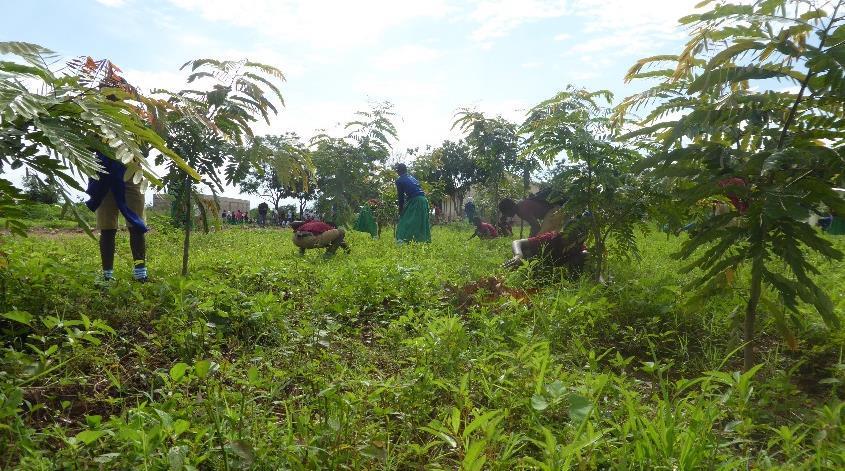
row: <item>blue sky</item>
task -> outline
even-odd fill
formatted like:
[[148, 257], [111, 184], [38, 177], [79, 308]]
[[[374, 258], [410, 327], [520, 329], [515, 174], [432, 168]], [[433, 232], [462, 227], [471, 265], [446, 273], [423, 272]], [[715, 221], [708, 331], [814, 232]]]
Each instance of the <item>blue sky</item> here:
[[[259, 133], [295, 131], [308, 139], [316, 129], [333, 129], [336, 124], [350, 119], [355, 110], [365, 109], [369, 100], [391, 100], [396, 106], [400, 135], [397, 150], [437, 143], [450, 136], [452, 117], [458, 107], [468, 106], [518, 121], [529, 107], [571, 84], [592, 89], [608, 88], [621, 98], [636, 91], [634, 86], [622, 84], [623, 73], [639, 58], [656, 54], [680, 52], [687, 33], [676, 26], [678, 18], [692, 12], [696, 0], [490, 0], [468, 1], [430, 0], [337, 0], [323, 1], [247, 0], [34, 0], [4, 2], [0, 40], [18, 40], [38, 43], [67, 56], [86, 55], [110, 59], [123, 68], [130, 81], [144, 88], [182, 88], [185, 76], [177, 68], [187, 60], [200, 57], [247, 58], [273, 65], [283, 70], [288, 78], [282, 89], [287, 106], [271, 124], [260, 128]], [[227, 189], [227, 195], [237, 195], [236, 189]]]

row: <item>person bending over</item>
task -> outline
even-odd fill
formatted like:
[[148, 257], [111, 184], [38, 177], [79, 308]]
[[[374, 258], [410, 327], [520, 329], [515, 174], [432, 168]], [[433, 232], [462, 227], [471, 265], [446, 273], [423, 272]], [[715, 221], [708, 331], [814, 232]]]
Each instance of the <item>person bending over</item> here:
[[492, 225], [488, 223], [482, 221], [480, 217], [475, 217], [473, 220], [476, 230], [470, 238], [471, 239], [477, 236], [481, 239], [486, 240], [494, 239], [498, 236], [498, 232], [496, 228]]
[[546, 264], [552, 266], [564, 267], [573, 275], [581, 272], [588, 256], [585, 244], [587, 233], [585, 224], [580, 224], [581, 218], [577, 218], [570, 221], [562, 231], [554, 231], [542, 233], [536, 236], [525, 239], [513, 240], [512, 247], [514, 257], [504, 263], [504, 267], [513, 269], [520, 266], [527, 260], [539, 258]]
[[530, 237], [546, 232], [560, 231], [563, 221], [563, 210], [558, 206], [553, 205], [539, 196], [524, 199], [518, 202], [508, 198], [502, 199], [498, 206], [502, 216], [509, 218], [514, 216], [518, 216], [530, 226]]
[[321, 221], [312, 220], [307, 222], [299, 221], [295, 221], [290, 224], [293, 229], [293, 244], [299, 248], [300, 256], [304, 256], [306, 249], [326, 248], [325, 256], [330, 257], [334, 255], [338, 248], [343, 248], [347, 254], [351, 252], [349, 245], [345, 241], [345, 232], [341, 229], [336, 228], [331, 225]]

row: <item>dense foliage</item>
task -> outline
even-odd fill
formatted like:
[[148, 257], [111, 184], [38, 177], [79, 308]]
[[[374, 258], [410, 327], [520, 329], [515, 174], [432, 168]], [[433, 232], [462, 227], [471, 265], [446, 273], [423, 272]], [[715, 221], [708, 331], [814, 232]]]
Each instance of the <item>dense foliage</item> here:
[[[841, 107], [845, 46], [845, 11], [840, 12], [841, 1], [818, 9], [810, 1], [768, 0], [745, 6], [715, 3], [710, 11], [681, 19], [692, 27], [692, 37], [680, 55], [645, 58], [631, 69], [627, 79], [660, 77], [660, 84], [624, 101], [619, 112], [657, 102], [632, 135], [650, 135], [660, 147], [640, 166], [653, 168], [655, 176], [674, 180], [678, 202], [688, 207], [711, 198], [730, 201], [731, 211], [724, 214], [709, 213], [699, 220], [696, 232], [679, 253], [705, 272], [690, 285], [703, 286], [707, 294], [722, 289], [733, 289], [734, 268], [749, 263], [752, 274], [745, 310], [746, 370], [754, 364], [754, 343], [757, 311], [776, 317], [783, 332], [791, 339], [789, 324], [799, 324], [802, 302], [813, 306], [829, 326], [839, 326], [829, 297], [809, 276], [820, 271], [807, 259], [813, 251], [839, 261], [844, 256], [806, 222], [810, 214], [845, 214], [845, 201], [831, 189], [842, 178], [845, 161]], [[644, 66], [669, 63], [670, 68], [644, 72]], [[785, 277], [774, 268], [785, 264], [790, 274]]]
[[[462, 139], [399, 152], [396, 113], [388, 101], [356, 113], [338, 135], [255, 134], [283, 105], [278, 68], [253, 62], [203, 59], [188, 62], [188, 89], [142, 93], [126, 82], [115, 64], [83, 57], [52, 69], [53, 52], [29, 43], [1, 42], [0, 52], [16, 60], [0, 62], [0, 173], [25, 168], [23, 186], [0, 177], [0, 243], [0, 466], [4, 469], [770, 469], [845, 469], [844, 242], [810, 225], [811, 215], [845, 216], [845, 201], [833, 188], [845, 184], [843, 100], [845, 96], [845, 15], [839, 1], [776, 0], [703, 0], [697, 13], [681, 19], [691, 36], [682, 53], [644, 58], [626, 76], [649, 87], [613, 106], [612, 94], [570, 86], [532, 108], [521, 125], [463, 107], [452, 122]], [[511, 255], [510, 239], [468, 241], [472, 230], [465, 222], [435, 227], [432, 244], [397, 244], [385, 234], [399, 217], [393, 164], [405, 159], [435, 208], [460, 209], [471, 190], [480, 215], [495, 222], [501, 197], [524, 198], [538, 182], [546, 199], [588, 236], [590, 277], [530, 260], [514, 271], [501, 266]], [[151, 215], [148, 283], [124, 282], [129, 267], [117, 267], [117, 282], [94, 282], [98, 249], [81, 233], [94, 216], [69, 200], [69, 192], [100, 170], [94, 150], [127, 164], [126, 179], [164, 184], [174, 198], [177, 226], [168, 225], [166, 215]], [[347, 226], [363, 204], [371, 206], [381, 237], [347, 231], [353, 254], [297, 256], [289, 228], [208, 227], [220, 213], [214, 199], [227, 184], [284, 209], [288, 198], [297, 199], [300, 216], [309, 201], [321, 219]], [[151, 173], [150, 158], [168, 170], [161, 182]], [[201, 221], [206, 231], [191, 238], [192, 228]], [[32, 237], [21, 238], [27, 225], [35, 226]], [[200, 187], [216, 196], [199, 198]]]
[[[542, 469], [629, 467], [678, 469], [771, 467], [831, 469], [844, 466], [842, 331], [831, 334], [812, 321], [803, 325], [801, 352], [779, 348], [771, 318], [762, 322], [765, 365], [746, 374], [734, 373], [742, 366], [729, 308], [740, 296], [725, 293], [690, 311], [677, 263], [666, 256], [682, 241], [655, 235], [640, 238], [641, 263], [612, 265], [617, 280], [607, 288], [577, 281], [550, 284], [525, 269], [509, 276], [495, 268], [510, 255], [507, 240], [468, 244], [469, 227], [435, 228], [432, 245], [398, 247], [387, 237], [374, 241], [365, 233], [349, 233], [354, 252], [325, 262], [317, 253], [299, 259], [286, 231], [236, 229], [196, 236], [192, 278], [181, 279], [180, 232], [152, 232], [149, 251], [157, 282], [141, 286], [123, 280], [103, 293], [91, 281], [97, 269], [96, 246], [80, 235], [19, 239], [10, 247], [12, 268], [3, 274], [0, 371], [0, 462], [5, 469], [72, 467], [210, 469], [241, 469], [387, 468]], [[829, 290], [845, 279], [842, 265], [828, 265], [828, 276], [815, 280]], [[845, 301], [839, 289], [833, 302], [841, 317]]]

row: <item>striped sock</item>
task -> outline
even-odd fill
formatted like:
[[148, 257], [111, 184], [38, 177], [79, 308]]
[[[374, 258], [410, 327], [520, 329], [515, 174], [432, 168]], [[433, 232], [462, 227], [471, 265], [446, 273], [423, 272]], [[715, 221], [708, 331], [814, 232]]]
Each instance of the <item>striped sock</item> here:
[[103, 273], [103, 279], [106, 280], [110, 280], [114, 279], [113, 270], [114, 269], [110, 269], [106, 270], [104, 268]]
[[144, 266], [141, 267], [136, 267], [135, 266], [133, 275], [136, 280], [147, 278], [147, 268]]

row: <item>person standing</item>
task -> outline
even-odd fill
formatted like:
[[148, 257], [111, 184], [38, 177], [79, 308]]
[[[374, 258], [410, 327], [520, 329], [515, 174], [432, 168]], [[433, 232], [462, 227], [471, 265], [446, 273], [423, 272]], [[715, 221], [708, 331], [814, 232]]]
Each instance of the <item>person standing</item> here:
[[265, 202], [261, 202], [258, 206], [258, 225], [262, 227], [266, 225], [267, 214], [269, 210], [269, 205]]
[[464, 213], [470, 223], [473, 223], [476, 217], [476, 207], [473, 201], [473, 197], [468, 197], [467, 202], [464, 207]]
[[395, 183], [397, 190], [399, 212], [400, 216], [396, 231], [396, 240], [400, 243], [412, 241], [430, 243], [431, 239], [429, 216], [429, 203], [417, 179], [408, 174], [406, 165], [401, 163], [396, 165], [395, 169], [399, 175]]
[[97, 228], [100, 232], [99, 243], [103, 281], [111, 281], [115, 278], [113, 269], [118, 221], [118, 215], [122, 214], [127, 223], [134, 268], [133, 277], [136, 282], [148, 282], [148, 274], [145, 262], [146, 254], [145, 233], [149, 230], [143, 218], [144, 208], [144, 197], [140, 183], [136, 183], [132, 180], [123, 181], [127, 168], [123, 163], [96, 152], [99, 163], [104, 169], [97, 177], [90, 179], [86, 191], [90, 198], [86, 203], [87, 207], [96, 214]]

